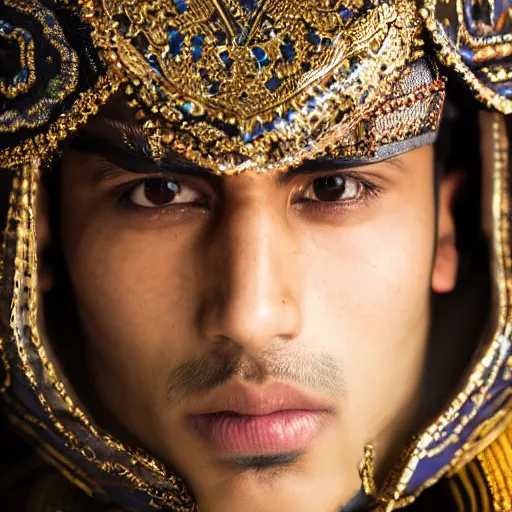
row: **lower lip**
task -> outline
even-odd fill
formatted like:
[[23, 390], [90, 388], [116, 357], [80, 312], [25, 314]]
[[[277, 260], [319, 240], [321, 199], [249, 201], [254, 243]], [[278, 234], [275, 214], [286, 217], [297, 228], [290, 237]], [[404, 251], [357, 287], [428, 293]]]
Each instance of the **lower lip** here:
[[262, 454], [301, 451], [307, 448], [318, 434], [325, 419], [326, 411], [296, 410], [284, 410], [265, 415], [241, 415], [230, 413], [221, 413], [207, 414], [194, 417], [194, 424], [199, 434], [210, 446], [221, 452], [252, 454]]

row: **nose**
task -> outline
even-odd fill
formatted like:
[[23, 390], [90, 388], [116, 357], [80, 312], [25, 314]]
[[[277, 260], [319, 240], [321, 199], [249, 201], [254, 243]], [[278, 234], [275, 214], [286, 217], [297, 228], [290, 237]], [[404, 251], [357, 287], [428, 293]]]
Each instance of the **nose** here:
[[267, 348], [274, 342], [291, 340], [299, 334], [301, 327], [301, 314], [298, 294], [300, 281], [297, 248], [286, 215], [272, 208], [263, 200], [248, 199], [242, 203], [231, 207], [224, 212], [210, 239], [209, 247], [205, 251], [204, 267], [207, 271], [204, 280], [204, 293], [199, 315], [199, 325], [205, 339], [215, 343], [228, 341], [237, 345], [249, 354], [256, 355]]

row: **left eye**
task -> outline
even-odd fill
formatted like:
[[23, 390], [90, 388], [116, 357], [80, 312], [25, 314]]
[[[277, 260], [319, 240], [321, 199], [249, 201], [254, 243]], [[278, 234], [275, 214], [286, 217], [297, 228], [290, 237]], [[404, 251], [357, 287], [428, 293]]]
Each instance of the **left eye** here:
[[182, 184], [178, 180], [167, 178], [148, 178], [137, 185], [131, 192], [129, 196], [130, 201], [136, 205], [141, 207], [152, 208], [167, 206], [173, 204], [181, 204], [197, 202], [202, 197], [197, 191], [190, 187]]
[[346, 201], [357, 199], [363, 191], [363, 187], [362, 183], [351, 177], [338, 174], [339, 175], [330, 175], [317, 178], [304, 189], [303, 198], [308, 200], [325, 202]]

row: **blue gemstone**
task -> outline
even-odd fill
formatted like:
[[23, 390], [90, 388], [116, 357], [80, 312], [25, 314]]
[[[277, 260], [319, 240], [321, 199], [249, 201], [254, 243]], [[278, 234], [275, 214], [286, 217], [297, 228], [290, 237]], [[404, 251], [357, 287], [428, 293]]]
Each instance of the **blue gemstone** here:
[[55, 19], [49, 14], [47, 14], [45, 18], [45, 21], [47, 25], [51, 28], [53, 28], [55, 25]]
[[13, 83], [14, 85], [18, 85], [21, 82], [26, 82], [28, 78], [28, 73], [29, 75], [28, 69], [23, 69], [15, 75], [13, 79]]
[[177, 9], [179, 14], [183, 14], [187, 9], [187, 2], [183, 0], [173, 0], [174, 3]]
[[280, 46], [281, 53], [286, 61], [290, 63], [292, 62], [296, 54], [293, 44], [289, 43]]
[[229, 56], [229, 54], [227, 50], [223, 51], [224, 52], [219, 53], [219, 56], [222, 61], [228, 70], [230, 69], [233, 63], [233, 61]]
[[241, 7], [250, 12], [254, 11], [258, 6], [258, 1], [256, 0], [239, 0]]
[[259, 68], [261, 69], [261, 68], [269, 65], [270, 61], [264, 49], [260, 47], [255, 47], [251, 49], [251, 50], [255, 58]]
[[8, 23], [3, 21], [0, 21], [0, 31], [4, 34], [8, 35], [11, 34], [14, 29], [14, 27]]
[[202, 56], [203, 52], [203, 51], [202, 47], [192, 47], [191, 53], [192, 55], [193, 61], [196, 62], [200, 60]]
[[293, 121], [296, 115], [296, 111], [293, 109], [291, 109], [285, 113], [283, 117], [286, 121], [288, 123], [294, 122]]
[[499, 85], [498, 86], [496, 90], [498, 93], [506, 96], [509, 97], [512, 95], [512, 82], [510, 81], [506, 81]]
[[318, 46], [319, 45], [321, 40], [319, 36], [312, 30], [310, 30], [306, 37], [307, 41], [314, 45], [314, 46]]
[[191, 38], [191, 44], [194, 46], [204, 46], [205, 43], [204, 38], [202, 35], [196, 35]]
[[192, 110], [194, 106], [191, 102], [186, 102], [188, 103], [183, 104], [182, 108], [188, 113], [190, 113]]
[[204, 39], [204, 37], [200, 35], [196, 35], [191, 38], [191, 51], [193, 60], [196, 62], [202, 57], [204, 44], [205, 44]]
[[493, 2], [488, 2], [490, 6], [494, 7], [494, 22], [493, 24], [496, 31], [502, 33], [504, 28], [506, 27], [506, 24], [501, 21], [504, 19], [510, 18], [510, 14], [506, 14], [510, 12], [511, 4], [510, 0], [500, 0]]
[[501, 94], [507, 97], [510, 97], [512, 94], [512, 88], [510, 87], [506, 88], [499, 88], [498, 91]]
[[332, 45], [332, 40], [330, 38], [324, 37], [321, 41], [322, 46], [327, 47]]
[[310, 99], [307, 104], [308, 106], [308, 110], [311, 111], [315, 109], [317, 107], [318, 103], [318, 98], [314, 97], [315, 98]]
[[208, 90], [208, 92], [210, 95], [214, 95], [218, 93], [220, 89], [220, 82], [218, 81], [214, 81], [210, 86]]
[[453, 42], [457, 42], [457, 32], [456, 28], [453, 23], [447, 24], [443, 23], [443, 27], [449, 37]]
[[170, 53], [174, 56], [181, 55], [182, 47], [184, 39], [183, 35], [175, 28], [171, 27], [168, 31], [168, 41]]
[[252, 133], [252, 137], [254, 138], [262, 134], [263, 132], [263, 128], [261, 124], [260, 123]]
[[267, 122], [263, 124], [263, 130], [268, 132], [273, 131], [275, 127], [274, 125], [274, 121], [270, 121], [272, 122]]
[[245, 133], [243, 136], [244, 143], [247, 143], [251, 141], [263, 133], [264, 130], [262, 125], [258, 124], [255, 129], [252, 133]]
[[161, 69], [157, 59], [155, 55], [153, 55], [153, 54], [149, 56], [147, 60], [150, 65], [151, 68], [159, 74], [161, 74]]
[[343, 21], [346, 22], [349, 20], [352, 15], [352, 11], [349, 9], [345, 7], [341, 7], [339, 10], [339, 13]]
[[473, 53], [471, 50], [462, 47], [462, 48], [459, 49], [460, 54], [465, 61], [468, 62], [472, 62], [474, 54]]
[[274, 76], [274, 77], [269, 80], [265, 83], [265, 87], [272, 93], [276, 91], [277, 89], [281, 84], [282, 80]]

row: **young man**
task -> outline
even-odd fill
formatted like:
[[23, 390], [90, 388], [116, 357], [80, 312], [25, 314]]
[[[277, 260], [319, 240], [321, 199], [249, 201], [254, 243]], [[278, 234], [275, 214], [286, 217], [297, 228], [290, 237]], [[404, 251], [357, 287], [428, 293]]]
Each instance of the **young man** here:
[[[512, 108], [496, 58], [507, 55], [507, 13], [477, 16], [459, 27], [451, 5], [417, 7], [411, 2], [372, 3], [240, 1], [90, 2], [4, 2], [0, 27], [8, 63], [18, 56], [21, 70], [8, 68], [2, 87], [0, 163], [8, 201], [2, 253], [0, 375], [7, 419], [33, 442], [39, 456], [76, 486], [76, 490], [44, 467], [5, 473], [4, 493], [7, 510], [105, 510], [115, 506], [128, 510], [273, 511], [323, 512], [377, 510], [509, 510], [511, 506], [509, 410], [511, 352], [509, 334], [508, 156], [505, 123], [500, 114], [478, 114], [462, 100], [443, 109], [445, 82], [438, 65], [455, 81], [458, 72], [482, 101], [506, 114]], [[456, 192], [481, 178], [479, 197], [454, 220], [452, 209]], [[481, 229], [490, 243], [491, 270], [476, 266], [479, 245], [462, 252], [463, 239], [478, 240]], [[477, 48], [478, 76], [462, 60], [473, 43]], [[459, 56], [449, 36], [467, 34]], [[464, 163], [461, 133], [473, 142]], [[476, 132], [477, 114], [481, 122], [481, 153]]]

